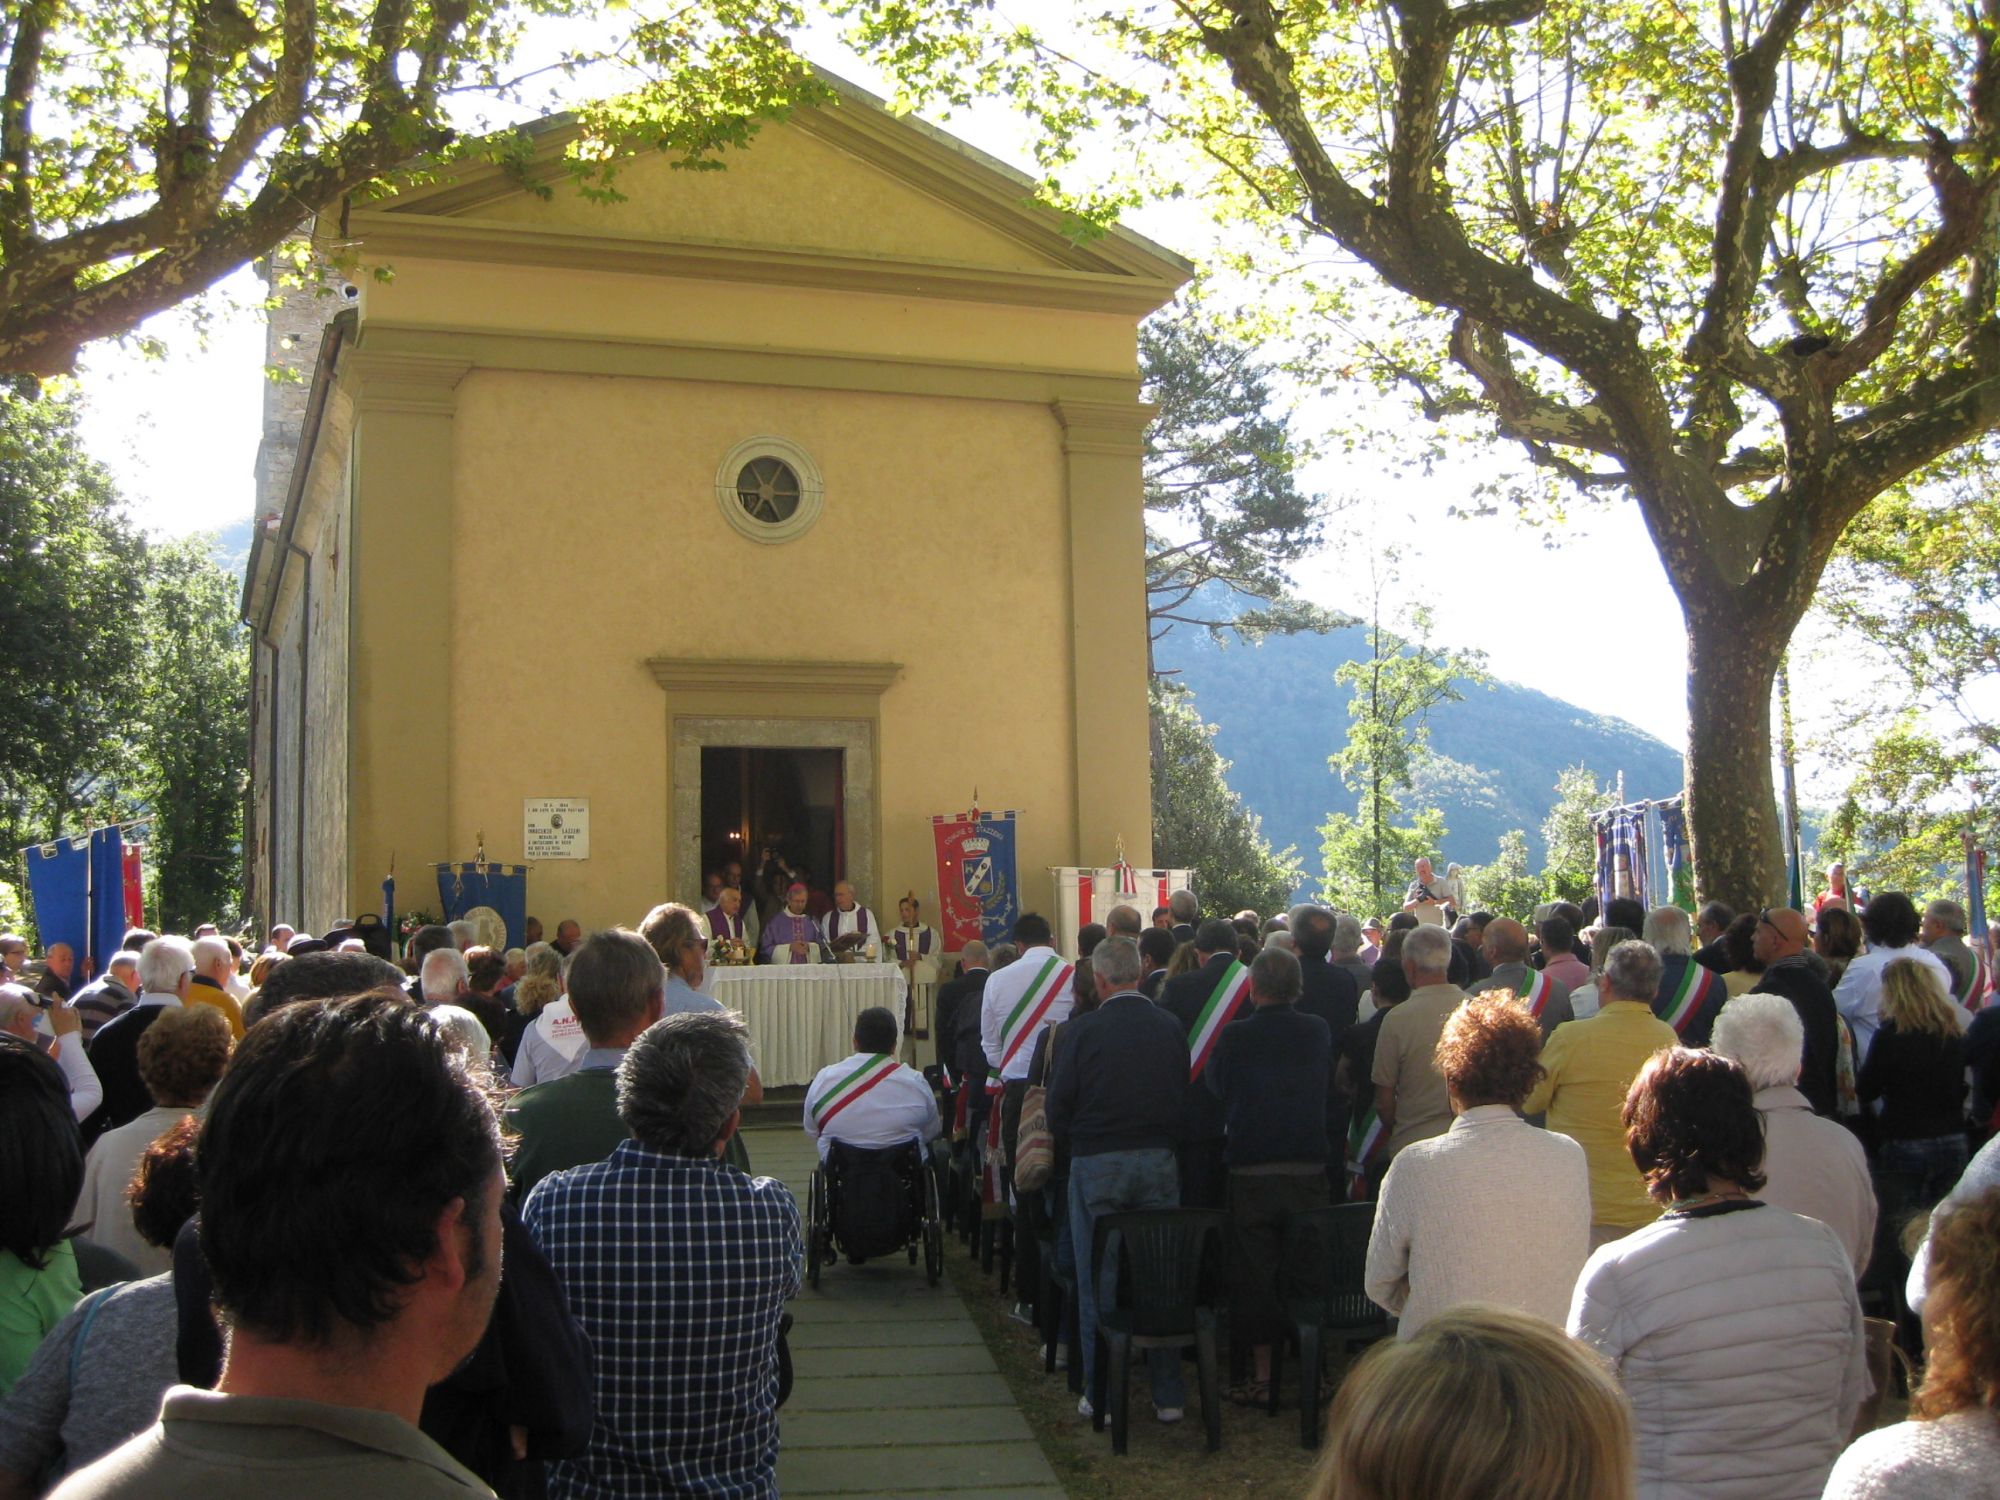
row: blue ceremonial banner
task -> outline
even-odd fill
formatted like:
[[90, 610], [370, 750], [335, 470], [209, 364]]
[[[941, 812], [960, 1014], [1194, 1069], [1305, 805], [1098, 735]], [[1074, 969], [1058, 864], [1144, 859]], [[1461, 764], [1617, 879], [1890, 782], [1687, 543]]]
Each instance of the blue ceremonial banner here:
[[89, 838], [75, 838], [31, 847], [20, 851], [27, 867], [30, 897], [41, 950], [45, 954], [55, 943], [67, 944], [80, 959], [88, 953], [90, 929], [89, 892]]
[[523, 946], [526, 919], [525, 892], [526, 865], [477, 864], [468, 862], [460, 864], [442, 863], [435, 866], [444, 921], [457, 920], [474, 907], [487, 906], [497, 911], [506, 925], [508, 947]]
[[940, 904], [938, 924], [946, 952], [956, 952], [975, 937], [990, 945], [1007, 940], [1020, 910], [1016, 857], [1016, 816], [1014, 812], [982, 812], [976, 808], [965, 814], [933, 816]]
[[111, 956], [121, 947], [127, 926], [124, 881], [124, 850], [121, 829], [112, 826], [94, 830], [90, 835], [89, 931], [91, 956], [88, 972], [94, 976], [102, 973]]

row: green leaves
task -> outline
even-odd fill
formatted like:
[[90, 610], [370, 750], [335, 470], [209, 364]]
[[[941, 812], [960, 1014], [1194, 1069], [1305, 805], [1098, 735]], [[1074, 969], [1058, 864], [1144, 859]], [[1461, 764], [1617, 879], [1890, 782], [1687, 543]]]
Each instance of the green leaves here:
[[[638, 150], [665, 150], [685, 167], [708, 168], [766, 119], [825, 98], [825, 88], [790, 45], [804, 12], [793, 0], [718, 0], [618, 5], [614, 23], [594, 0], [204, 0], [191, 7], [174, 0], [69, 7], [33, 0], [11, 11], [0, 113], [0, 372], [65, 373], [83, 342], [128, 334], [144, 317], [188, 299], [287, 238], [311, 215], [395, 179], [423, 178], [462, 157], [507, 158], [520, 143], [504, 126], [572, 105], [578, 93], [611, 96], [577, 111], [584, 137], [566, 164], [569, 182], [590, 197], [615, 199], [617, 164]], [[541, 62], [559, 36], [586, 39]]]
[[236, 580], [215, 562], [204, 539], [149, 545], [126, 523], [109, 479], [84, 453], [76, 431], [74, 397], [0, 396], [0, 685], [8, 732], [0, 737], [0, 839], [7, 859], [18, 846], [74, 834], [104, 822], [147, 818], [158, 914], [172, 926], [229, 919], [241, 906], [241, 821], [247, 770], [248, 634], [236, 620]]
[[[1299, 489], [1296, 472], [1311, 450], [1294, 436], [1273, 392], [1271, 369], [1213, 316], [1192, 305], [1173, 307], [1140, 326], [1139, 355], [1145, 395], [1159, 410], [1147, 433], [1144, 466], [1148, 610], [1155, 636], [1179, 623], [1256, 639], [1269, 633], [1332, 628], [1342, 620], [1293, 596], [1286, 569], [1319, 544], [1326, 502]], [[1244, 611], [1246, 599], [1263, 606]]]

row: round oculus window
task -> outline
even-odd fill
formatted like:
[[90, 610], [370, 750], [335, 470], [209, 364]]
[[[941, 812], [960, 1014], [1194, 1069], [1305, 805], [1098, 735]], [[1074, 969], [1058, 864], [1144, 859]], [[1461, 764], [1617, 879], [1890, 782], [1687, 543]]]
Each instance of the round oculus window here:
[[717, 501], [725, 519], [736, 531], [758, 542], [775, 543], [791, 540], [810, 528], [818, 518], [825, 495], [817, 466], [801, 446], [782, 438], [762, 435], [737, 444], [723, 459], [716, 476]]
[[779, 525], [791, 519], [798, 509], [802, 488], [797, 476], [788, 464], [777, 458], [767, 456], [753, 460], [742, 467], [736, 485], [739, 502], [752, 519], [769, 525]]

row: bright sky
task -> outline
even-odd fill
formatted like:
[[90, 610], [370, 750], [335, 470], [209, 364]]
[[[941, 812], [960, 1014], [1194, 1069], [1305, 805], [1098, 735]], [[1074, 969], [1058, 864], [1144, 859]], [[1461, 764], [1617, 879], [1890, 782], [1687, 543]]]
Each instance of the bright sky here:
[[[1361, 502], [1333, 520], [1328, 548], [1298, 571], [1301, 592], [1328, 607], [1359, 610], [1367, 592], [1372, 549], [1390, 543], [1400, 549], [1398, 603], [1428, 603], [1439, 643], [1485, 650], [1492, 673], [1635, 723], [1678, 748], [1685, 734], [1685, 649], [1679, 610], [1632, 504], [1573, 513], [1560, 534], [1543, 532], [1508, 516], [1464, 520], [1446, 513], [1467, 498], [1466, 470], [1413, 477], [1380, 451], [1321, 462], [1304, 476], [1309, 488]], [[203, 342], [185, 313], [157, 319], [145, 331], [163, 338], [172, 352], [157, 361], [117, 344], [93, 348], [83, 366], [87, 442], [116, 475], [139, 524], [168, 535], [224, 528], [250, 518], [259, 427], [263, 348], [255, 279], [245, 271], [212, 301]], [[1143, 208], [1127, 220], [1134, 228], [1199, 260], [1216, 235], [1198, 208], [1186, 203]], [[1003, 160], [1027, 164], [1023, 124], [994, 105], [945, 122], [949, 130]], [[834, 45], [814, 44], [814, 57], [867, 87], [881, 87], [872, 71]], [[1808, 681], [1800, 694], [1807, 723], [1824, 707]], [[1514, 462], [1499, 446], [1469, 462]], [[1299, 424], [1310, 428], [1314, 407], [1306, 405]]]

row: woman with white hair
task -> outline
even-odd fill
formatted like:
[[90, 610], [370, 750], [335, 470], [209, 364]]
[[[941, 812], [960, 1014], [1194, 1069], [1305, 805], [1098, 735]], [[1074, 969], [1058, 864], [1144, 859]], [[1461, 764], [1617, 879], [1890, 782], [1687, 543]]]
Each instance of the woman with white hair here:
[[1858, 1278], [1869, 1262], [1878, 1210], [1866, 1155], [1855, 1135], [1834, 1121], [1818, 1117], [1796, 1085], [1804, 1062], [1804, 1026], [1792, 1002], [1780, 994], [1750, 993], [1730, 1001], [1720, 1012], [1713, 1031], [1712, 1050], [1740, 1065], [1749, 1079], [1765, 1137], [1763, 1201], [1827, 1224], [1846, 1248]]

